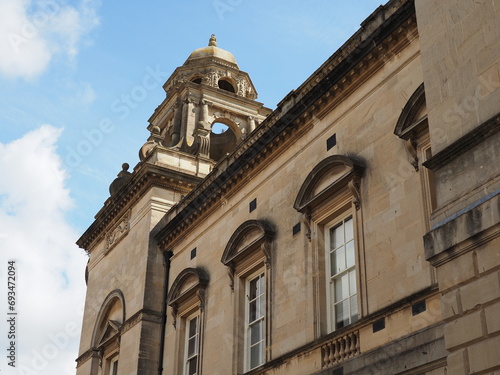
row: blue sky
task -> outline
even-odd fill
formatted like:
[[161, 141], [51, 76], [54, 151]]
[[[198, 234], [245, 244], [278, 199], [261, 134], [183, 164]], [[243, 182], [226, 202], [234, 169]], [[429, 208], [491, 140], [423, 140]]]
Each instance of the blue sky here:
[[[0, 0], [0, 299], [6, 300], [5, 280], [7, 259], [16, 259], [19, 270], [19, 314], [18, 372], [8, 367], [4, 355], [0, 356], [0, 372], [10, 374], [73, 374], [78, 344], [81, 313], [85, 290], [83, 274], [87, 256], [73, 244], [88, 226], [109, 195], [108, 188], [125, 161], [133, 167], [138, 161], [138, 151], [149, 135], [146, 129], [148, 119], [165, 95], [161, 86], [176, 67], [182, 65], [193, 50], [207, 45], [210, 34], [216, 34], [219, 46], [233, 53], [241, 69], [249, 73], [259, 94], [259, 100], [272, 110], [286, 94], [304, 81], [359, 28], [359, 24], [381, 4], [380, 0], [339, 1], [325, 0], [304, 1], [222, 0], [159, 1], [137, 2], [82, 0]], [[4, 345], [6, 326], [0, 325], [0, 344]]]

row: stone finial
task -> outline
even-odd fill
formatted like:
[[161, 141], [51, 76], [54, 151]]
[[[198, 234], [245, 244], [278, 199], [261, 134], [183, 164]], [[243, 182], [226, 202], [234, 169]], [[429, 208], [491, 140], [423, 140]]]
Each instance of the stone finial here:
[[119, 172], [118, 177], [127, 177], [131, 174], [128, 172], [129, 166], [129, 164], [127, 163], [123, 163], [122, 166], [122, 171]]
[[210, 38], [208, 46], [212, 46], [217, 47], [217, 41], [215, 35], [216, 34], [212, 34]]
[[128, 180], [131, 176], [132, 174], [128, 171], [129, 167], [129, 163], [123, 163], [122, 166], [122, 171], [119, 172], [116, 179], [112, 182], [109, 188], [110, 195], [112, 196], [116, 194], [120, 189]]

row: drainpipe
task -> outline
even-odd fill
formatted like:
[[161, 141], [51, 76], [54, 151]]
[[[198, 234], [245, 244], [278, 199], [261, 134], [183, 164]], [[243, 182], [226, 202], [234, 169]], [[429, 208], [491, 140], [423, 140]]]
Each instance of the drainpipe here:
[[167, 300], [169, 279], [171, 260], [173, 253], [172, 251], [166, 251], [163, 253], [164, 257], [165, 274], [164, 277], [164, 285], [162, 305], [162, 311], [161, 332], [160, 341], [159, 356], [158, 375], [162, 375], [163, 371], [163, 362], [165, 342], [165, 336], [167, 317], [166, 313], [167, 305]]

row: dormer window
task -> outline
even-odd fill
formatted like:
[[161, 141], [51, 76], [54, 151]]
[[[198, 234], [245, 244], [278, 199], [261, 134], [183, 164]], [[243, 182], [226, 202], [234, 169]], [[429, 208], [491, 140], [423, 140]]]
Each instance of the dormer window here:
[[236, 92], [234, 87], [231, 82], [230, 82], [226, 79], [220, 79], [218, 82], [218, 86], [220, 89], [234, 93]]

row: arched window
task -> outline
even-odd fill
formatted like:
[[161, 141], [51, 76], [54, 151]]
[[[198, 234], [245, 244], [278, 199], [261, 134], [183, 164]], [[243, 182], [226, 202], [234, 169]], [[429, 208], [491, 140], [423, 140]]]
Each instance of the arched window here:
[[119, 373], [119, 356], [121, 328], [125, 320], [125, 306], [123, 294], [120, 290], [113, 290], [106, 298], [98, 315], [92, 338], [92, 347], [96, 349], [97, 356], [92, 357], [91, 372], [92, 375], [100, 373], [106, 375], [115, 375]]
[[360, 290], [361, 279], [359, 268], [363, 261], [361, 236], [362, 228], [360, 209], [361, 205], [361, 196], [360, 192], [361, 178], [364, 172], [364, 167], [362, 163], [346, 156], [334, 155], [323, 160], [310, 172], [300, 189], [294, 204], [295, 209], [304, 214], [304, 222], [308, 230], [306, 234], [310, 240], [316, 242], [313, 248], [317, 251], [316, 266], [320, 271], [317, 276], [320, 293], [317, 294], [314, 309], [321, 318], [319, 324], [315, 327], [317, 336], [342, 328], [358, 320], [361, 313], [360, 305], [361, 301]]
[[220, 121], [216, 121], [212, 124], [210, 136], [210, 148], [209, 155], [212, 160], [218, 161], [220, 160], [235, 149], [237, 141], [237, 138], [234, 132], [228, 125], [228, 120], [224, 119], [225, 123]]
[[232, 83], [227, 79], [223, 78], [218, 81], [218, 87], [223, 90], [234, 93], [236, 92], [234, 87]]
[[248, 371], [263, 365], [266, 361], [267, 346], [270, 342], [270, 324], [269, 317], [271, 313], [270, 294], [269, 290], [271, 277], [270, 261], [272, 254], [272, 241], [274, 237], [274, 230], [268, 222], [260, 220], [249, 220], [242, 224], [232, 235], [224, 251], [221, 262], [228, 267], [228, 272], [230, 279], [230, 285], [235, 294], [236, 304], [235, 308], [234, 325], [235, 329], [233, 346], [239, 356], [233, 372], [240, 373]]
[[200, 77], [198, 77], [193, 79], [190, 81], [197, 84], [201, 84], [202, 82], [202, 78]]
[[201, 373], [201, 367], [203, 328], [204, 321], [203, 316], [205, 304], [205, 290], [208, 285], [209, 277], [205, 270], [198, 268], [187, 268], [180, 273], [173, 283], [167, 298], [167, 303], [172, 308], [173, 323], [176, 328], [177, 339], [179, 351], [177, 355], [177, 361], [175, 365], [177, 375], [192, 375]]
[[405, 145], [410, 157], [410, 162], [416, 171], [420, 172], [422, 190], [427, 231], [430, 230], [430, 216], [436, 207], [436, 203], [434, 173], [421, 165], [432, 156], [429, 132], [427, 111], [424, 84], [422, 83], [414, 92], [404, 107], [395, 127], [394, 134], [405, 141]]

